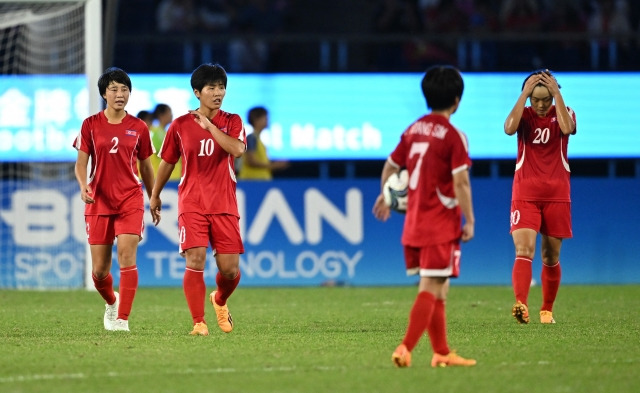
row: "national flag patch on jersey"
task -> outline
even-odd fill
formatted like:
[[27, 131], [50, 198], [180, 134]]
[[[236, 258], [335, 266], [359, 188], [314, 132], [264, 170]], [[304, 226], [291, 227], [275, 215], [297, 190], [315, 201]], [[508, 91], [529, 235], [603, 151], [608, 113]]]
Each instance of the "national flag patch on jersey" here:
[[137, 131], [133, 130], [126, 130], [125, 133], [125, 135], [130, 136], [135, 136], [133, 137], [137, 136]]

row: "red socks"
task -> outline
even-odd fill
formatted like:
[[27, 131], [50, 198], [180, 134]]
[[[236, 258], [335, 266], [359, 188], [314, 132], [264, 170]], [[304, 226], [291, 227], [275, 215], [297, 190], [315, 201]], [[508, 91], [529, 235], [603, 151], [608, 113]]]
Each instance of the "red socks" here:
[[512, 274], [512, 285], [516, 301], [519, 301], [526, 305], [528, 304], [528, 298], [532, 277], [532, 260], [529, 258], [521, 256], [516, 256], [513, 267]]
[[427, 328], [433, 352], [442, 355], [446, 355], [450, 353], [447, 341], [446, 323], [445, 302], [439, 299], [435, 299], [434, 308], [430, 323]]
[[238, 270], [238, 273], [234, 279], [226, 279], [218, 270], [216, 277], [217, 290], [216, 292], [215, 301], [219, 306], [223, 306], [226, 304], [227, 300], [235, 290], [239, 283], [241, 275], [240, 270]]
[[192, 316], [193, 322], [195, 324], [200, 322], [204, 322], [206, 286], [204, 279], [204, 272], [202, 271], [186, 268], [183, 279], [183, 288], [187, 303]]
[[409, 315], [409, 322], [405, 336], [402, 342], [407, 348], [407, 350], [411, 352], [416, 345], [427, 328], [430, 324], [435, 306], [436, 298], [430, 292], [423, 291], [418, 293], [418, 294]]
[[92, 274], [92, 278], [96, 289], [102, 297], [106, 302], [107, 304], [112, 305], [116, 300], [113, 288], [113, 279], [111, 274], [109, 273], [106, 277], [102, 279], [98, 279], [95, 275]]
[[560, 285], [561, 277], [561, 269], [559, 260], [554, 266], [548, 266], [543, 264], [542, 269], [541, 279], [543, 303], [542, 304], [541, 310], [551, 311]]
[[118, 311], [118, 319], [128, 320], [128, 316], [129, 316], [136, 293], [138, 285], [138, 273], [137, 266], [133, 265], [125, 268], [120, 268], [120, 282], [119, 289], [120, 301]]

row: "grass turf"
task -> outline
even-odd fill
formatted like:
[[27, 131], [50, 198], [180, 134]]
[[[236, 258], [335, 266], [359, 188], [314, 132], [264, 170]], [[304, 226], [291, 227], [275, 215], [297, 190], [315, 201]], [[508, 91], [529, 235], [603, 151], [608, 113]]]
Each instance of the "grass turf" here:
[[207, 319], [211, 334], [207, 337], [190, 337], [191, 321], [181, 288], [139, 289], [130, 320], [131, 332], [106, 332], [102, 326], [104, 304], [97, 293], [81, 291], [59, 292], [0, 291], [0, 392], [412, 392], [604, 392], [640, 392], [640, 285], [616, 286], [562, 286], [554, 309], [555, 325], [541, 325], [537, 316], [541, 296], [539, 287], [533, 287], [529, 301], [533, 323], [519, 326], [511, 316], [512, 293], [509, 287], [466, 287], [453, 285], [447, 307], [450, 346], [464, 356], [478, 359], [477, 367], [434, 369], [430, 368], [431, 349], [426, 334], [414, 351], [412, 368], [394, 369], [389, 357], [404, 335], [408, 313], [415, 297], [416, 287], [334, 288], [239, 288], [228, 302], [235, 322], [234, 332], [225, 335], [217, 327], [212, 307], [207, 303]]

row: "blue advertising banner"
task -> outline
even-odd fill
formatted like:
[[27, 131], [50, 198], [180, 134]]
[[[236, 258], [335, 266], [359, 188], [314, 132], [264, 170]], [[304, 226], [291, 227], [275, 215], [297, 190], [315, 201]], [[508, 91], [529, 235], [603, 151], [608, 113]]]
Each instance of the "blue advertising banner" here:
[[[403, 217], [395, 217], [388, 223], [387, 232], [376, 230], [378, 224], [370, 212], [376, 194], [371, 181], [283, 181], [273, 182], [239, 182], [237, 194], [241, 218], [241, 231], [246, 251], [240, 258], [243, 285], [276, 286], [307, 285], [332, 285], [349, 284], [353, 285], [396, 284], [407, 283], [403, 269], [393, 269], [402, 266], [402, 256], [399, 239]], [[177, 192], [174, 182], [172, 187], [162, 192], [163, 218], [158, 228], [147, 227], [148, 240], [139, 246], [140, 272], [140, 285], [181, 285], [184, 268], [184, 259], [178, 255]], [[216, 272], [214, 256], [209, 251], [206, 275], [210, 283]], [[376, 263], [380, 260], [390, 263]]]
[[0, 288], [81, 288], [84, 284], [85, 259], [87, 251], [84, 218], [84, 204], [80, 198], [77, 182], [73, 181], [20, 181], [2, 180], [0, 186]]
[[[377, 179], [357, 180], [335, 179], [331, 180], [275, 180], [271, 182], [239, 182], [237, 191], [245, 252], [240, 258], [243, 286], [370, 285], [408, 285], [417, 283], [416, 277], [406, 277], [400, 239], [404, 216], [395, 212], [386, 224], [376, 220], [370, 212], [380, 187]], [[2, 180], [0, 211], [0, 288], [78, 288], [84, 285], [86, 249], [83, 208], [75, 182], [28, 182], [28, 187]], [[640, 198], [640, 181], [629, 179], [573, 179], [572, 184], [573, 238], [565, 241], [562, 248], [563, 284], [615, 284], [640, 282], [640, 268], [633, 246], [637, 241], [636, 223], [640, 221], [640, 210], [635, 206]], [[511, 179], [472, 179], [476, 221], [476, 238], [462, 245], [461, 277], [453, 282], [457, 285], [509, 285], [514, 255], [512, 240], [508, 233]], [[144, 238], [138, 248], [139, 286], [181, 286], [185, 260], [178, 254], [177, 201], [177, 183], [171, 181], [162, 193], [163, 211], [161, 225], [154, 227], [148, 212]], [[213, 285], [216, 272], [215, 261], [209, 249], [205, 276], [208, 285]], [[540, 277], [539, 242], [534, 262], [534, 277]], [[113, 273], [116, 286], [119, 276], [115, 251]]]
[[[405, 127], [428, 111], [420, 89], [421, 74], [237, 74], [230, 75], [223, 110], [239, 114], [244, 120], [249, 109], [257, 105], [268, 105], [270, 125], [261, 135], [273, 159], [304, 160], [330, 160], [385, 159], [391, 146], [395, 146]], [[98, 94], [97, 88], [88, 92], [84, 76], [32, 75], [0, 75], [0, 161], [75, 161], [76, 152], [71, 145], [88, 113], [88, 94]], [[571, 139], [571, 157], [640, 157], [640, 112], [635, 109], [635, 94], [640, 88], [640, 73], [557, 73], [565, 102], [576, 112], [579, 137]], [[503, 137], [503, 122], [514, 104], [527, 73], [469, 73], [464, 75], [465, 87], [462, 104], [452, 120], [453, 124], [468, 135], [472, 159], [515, 159], [516, 140]], [[158, 103], [169, 104], [175, 117], [199, 106], [189, 84], [189, 74], [132, 74], [133, 89], [126, 110], [135, 116], [140, 110], [153, 110]], [[615, 132], [601, 132], [611, 128], [611, 119], [601, 113], [618, 113], [615, 122]], [[598, 92], [598, 100], [593, 99], [593, 86], [608, 86]]]

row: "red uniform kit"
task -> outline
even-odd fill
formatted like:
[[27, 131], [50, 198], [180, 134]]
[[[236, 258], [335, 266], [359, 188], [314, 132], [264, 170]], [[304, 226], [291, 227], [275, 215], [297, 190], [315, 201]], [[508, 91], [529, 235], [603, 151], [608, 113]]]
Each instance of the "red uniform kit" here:
[[[178, 189], [178, 212], [179, 218], [181, 250], [199, 246], [207, 246], [208, 241], [202, 244], [204, 240], [214, 240], [191, 237], [194, 233], [191, 228], [201, 224], [193, 223], [186, 225], [183, 221], [185, 213], [197, 213], [201, 215], [230, 215], [237, 221], [239, 217], [236, 198], [236, 181], [234, 163], [234, 157], [219, 146], [209, 131], [205, 130], [198, 125], [191, 114], [186, 114], [175, 119], [171, 124], [168, 130], [158, 156], [168, 163], [175, 164], [182, 156], [182, 176]], [[223, 132], [246, 143], [246, 136], [241, 118], [237, 115], [218, 110], [211, 122]], [[228, 245], [225, 251], [218, 249], [218, 252], [244, 252], [238, 231], [238, 241]], [[232, 223], [228, 223], [223, 226], [239, 231]], [[191, 230], [185, 235], [184, 230], [185, 226]], [[201, 234], [207, 234], [209, 230], [202, 230]], [[204, 226], [209, 226], [205, 219]]]
[[[529, 228], [554, 237], [565, 238], [572, 238], [570, 207], [570, 169], [567, 157], [569, 135], [563, 134], [558, 123], [554, 105], [545, 117], [540, 118], [530, 106], [525, 108], [517, 130], [518, 150], [516, 166], [512, 190], [511, 231], [521, 228]], [[577, 117], [571, 108], [567, 109], [575, 123]], [[546, 223], [543, 229], [541, 222]]]
[[[141, 120], [127, 113], [120, 124], [110, 124], [102, 111], [84, 120], [80, 133], [73, 144], [76, 149], [81, 150], [90, 156], [91, 166], [89, 173], [88, 185], [92, 188], [95, 203], [85, 205], [85, 215], [110, 215], [144, 208], [144, 199], [141, 182], [138, 175], [137, 160], [144, 160], [153, 154], [154, 150], [146, 124]], [[117, 176], [113, 173], [120, 174], [128, 174], [125, 176]]]
[[409, 273], [414, 273], [419, 265], [422, 275], [435, 276], [454, 277], [458, 276], [459, 242], [461, 234], [461, 212], [456, 200], [453, 184], [453, 175], [459, 171], [468, 169], [471, 165], [466, 136], [449, 123], [445, 117], [435, 114], [429, 114], [421, 118], [411, 125], [403, 134], [400, 142], [388, 158], [395, 167], [406, 167], [409, 173], [408, 204], [402, 238]]

